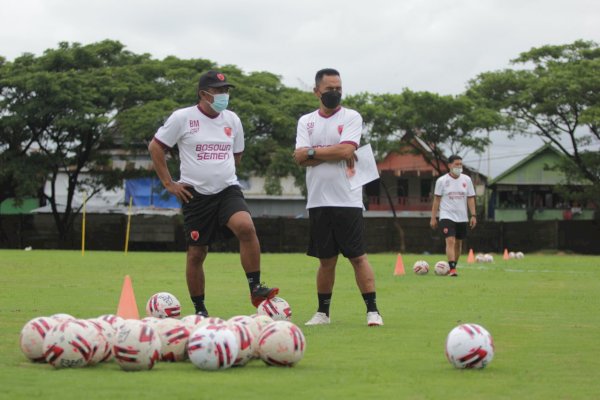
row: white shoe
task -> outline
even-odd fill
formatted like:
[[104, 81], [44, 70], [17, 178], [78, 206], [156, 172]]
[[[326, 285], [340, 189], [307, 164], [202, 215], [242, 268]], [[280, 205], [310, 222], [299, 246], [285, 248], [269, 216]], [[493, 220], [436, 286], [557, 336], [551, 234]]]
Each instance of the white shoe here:
[[330, 318], [324, 313], [320, 312], [316, 312], [312, 318], [304, 324], [308, 326], [313, 325], [323, 325], [330, 324]]
[[383, 320], [379, 312], [367, 312], [367, 325], [370, 326], [380, 326], [384, 325]]

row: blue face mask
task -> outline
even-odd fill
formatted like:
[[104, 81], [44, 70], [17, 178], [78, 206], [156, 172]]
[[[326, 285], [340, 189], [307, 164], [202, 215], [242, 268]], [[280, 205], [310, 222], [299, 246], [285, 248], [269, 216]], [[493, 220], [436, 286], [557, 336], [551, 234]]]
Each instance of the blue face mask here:
[[210, 104], [211, 107], [215, 112], [220, 113], [226, 109], [227, 109], [229, 98], [229, 94], [227, 93], [222, 93], [220, 94], [212, 94], [213, 98], [213, 103]]

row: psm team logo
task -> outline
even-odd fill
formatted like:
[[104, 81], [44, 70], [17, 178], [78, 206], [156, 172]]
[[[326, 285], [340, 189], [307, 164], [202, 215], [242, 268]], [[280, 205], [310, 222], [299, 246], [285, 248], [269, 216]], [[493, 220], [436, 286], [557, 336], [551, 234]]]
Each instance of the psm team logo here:
[[231, 137], [232, 132], [232, 128], [230, 127], [224, 127], [224, 131], [227, 136], [230, 137]]
[[199, 238], [199, 232], [197, 231], [192, 231], [191, 233], [190, 231], [190, 236], [193, 241], [197, 241]]
[[341, 135], [343, 131], [344, 125], [338, 125], [337, 129], [339, 134], [340, 135]]
[[224, 81], [225, 80], [225, 76], [223, 74], [219, 73], [218, 75], [217, 73], [217, 77], [220, 81]]
[[443, 228], [443, 233], [446, 234], [448, 233], [448, 228]]
[[463, 182], [462, 184], [463, 188], [466, 188], [467, 186], [466, 182]]

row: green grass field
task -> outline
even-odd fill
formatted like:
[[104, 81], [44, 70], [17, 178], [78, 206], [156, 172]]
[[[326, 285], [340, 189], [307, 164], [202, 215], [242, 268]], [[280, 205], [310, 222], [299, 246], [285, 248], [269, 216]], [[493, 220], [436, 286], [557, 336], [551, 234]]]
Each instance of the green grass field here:
[[[421, 257], [433, 265], [441, 256], [403, 255], [407, 275], [393, 276], [396, 254], [374, 254], [369, 256], [376, 273], [378, 304], [385, 321], [384, 327], [367, 328], [364, 304], [355, 284], [350, 263], [340, 260], [331, 309], [332, 325], [306, 328], [303, 324], [316, 311], [315, 260], [301, 254], [262, 254], [263, 281], [281, 288], [280, 295], [292, 305], [293, 321], [301, 327], [308, 343], [304, 358], [294, 369], [269, 367], [256, 360], [242, 368], [213, 372], [198, 371], [191, 363], [158, 363], [152, 371], [126, 373], [113, 362], [85, 369], [55, 370], [50, 365], [30, 363], [19, 349], [19, 331], [30, 318], [64, 312], [84, 319], [115, 312], [125, 274], [131, 276], [140, 313], [144, 312], [146, 300], [157, 291], [169, 291], [181, 300], [184, 315], [194, 313], [184, 281], [184, 253], [142, 253], [88, 252], [46, 251], [1, 251], [0, 256], [0, 355], [0, 399], [48, 398], [53, 399], [211, 399], [215, 398], [274, 399], [599, 399], [600, 391], [600, 257], [565, 255], [528, 255], [522, 260], [503, 261], [498, 255], [494, 264], [460, 264], [458, 278], [413, 275], [411, 265]], [[236, 254], [210, 254], [206, 263], [208, 309], [213, 316], [228, 317], [255, 312], [248, 299], [248, 288]], [[493, 362], [484, 370], [456, 370], [445, 360], [444, 345], [448, 331], [461, 322], [481, 323], [494, 337], [496, 352]]]

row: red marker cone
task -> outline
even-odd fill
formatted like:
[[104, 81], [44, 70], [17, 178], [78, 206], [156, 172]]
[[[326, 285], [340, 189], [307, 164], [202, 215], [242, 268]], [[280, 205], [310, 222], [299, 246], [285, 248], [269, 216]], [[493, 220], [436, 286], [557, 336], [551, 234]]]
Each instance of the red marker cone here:
[[400, 253], [398, 253], [395, 267], [394, 274], [396, 276], [401, 275], [405, 275], [405, 271], [403, 262], [402, 257]]
[[130, 277], [126, 274], [124, 281], [119, 302], [117, 312], [117, 316], [121, 317], [125, 319], [140, 319], [136, 301]]

